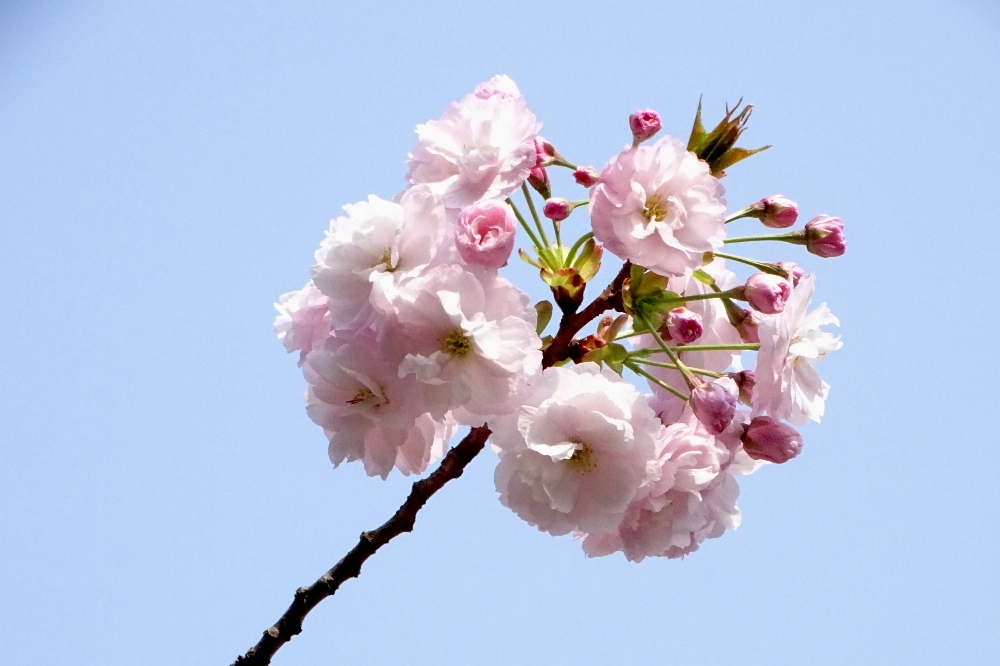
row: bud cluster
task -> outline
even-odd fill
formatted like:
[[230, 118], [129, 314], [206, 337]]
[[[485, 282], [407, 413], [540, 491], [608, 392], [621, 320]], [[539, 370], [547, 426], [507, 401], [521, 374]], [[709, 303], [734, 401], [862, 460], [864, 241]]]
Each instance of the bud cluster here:
[[[622, 552], [630, 561], [652, 556], [681, 557], [739, 524], [737, 478], [768, 463], [783, 464], [801, 453], [802, 437], [794, 427], [821, 419], [829, 389], [813, 365], [842, 344], [823, 326], [840, 324], [824, 304], [810, 310], [816, 277], [791, 261], [765, 261], [728, 253], [730, 244], [772, 240], [802, 246], [816, 257], [838, 257], [847, 250], [841, 219], [819, 215], [797, 230], [798, 204], [775, 194], [727, 215], [724, 171], [759, 151], [736, 147], [753, 107], [735, 105], [712, 131], [703, 126], [700, 103], [688, 141], [663, 134], [660, 114], [646, 108], [627, 118], [631, 141], [601, 169], [573, 164], [539, 134], [540, 125], [512, 80], [498, 75], [449, 107], [439, 119], [417, 126], [418, 143], [408, 157], [407, 189], [389, 200], [370, 195], [331, 222], [304, 289], [281, 296], [275, 329], [288, 351], [296, 351], [308, 387], [306, 411], [327, 435], [332, 463], [360, 460], [370, 475], [421, 473], [443, 452], [458, 427], [488, 424], [499, 460], [495, 478], [500, 501], [528, 523], [554, 535], [575, 533], [590, 557]], [[516, 248], [552, 294], [532, 307], [526, 293], [500, 275]], [[585, 306], [588, 286], [608, 258], [622, 260], [617, 278]], [[747, 219], [783, 233], [732, 237], [730, 224]], [[550, 169], [570, 170], [573, 196], [554, 196]]]

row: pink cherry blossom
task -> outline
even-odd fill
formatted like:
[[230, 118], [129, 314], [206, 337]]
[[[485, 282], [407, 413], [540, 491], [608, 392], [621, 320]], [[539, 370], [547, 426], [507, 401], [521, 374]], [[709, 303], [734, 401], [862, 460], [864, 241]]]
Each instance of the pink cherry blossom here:
[[370, 196], [368, 200], [343, 207], [347, 214], [332, 221], [328, 232], [315, 256], [316, 262], [312, 269], [313, 283], [328, 299], [331, 324], [336, 330], [367, 323], [372, 313], [373, 292], [375, 302], [388, 298], [383, 292], [392, 291], [402, 282], [416, 275], [433, 260], [445, 227], [445, 214], [441, 199], [422, 186], [406, 191], [398, 203]]
[[331, 326], [328, 308], [328, 298], [317, 289], [311, 281], [303, 289], [282, 295], [275, 306], [279, 313], [273, 325], [274, 330], [288, 352], [300, 351], [300, 365], [307, 354], [330, 334]]
[[800, 425], [810, 419], [819, 422], [824, 412], [824, 403], [829, 391], [829, 385], [821, 380], [812, 364], [843, 345], [838, 337], [820, 329], [825, 324], [840, 324], [824, 303], [807, 315], [807, 309], [814, 290], [814, 275], [805, 275], [793, 290], [782, 313], [765, 317], [759, 329], [761, 347], [758, 353], [755, 371], [756, 382], [753, 399], [753, 416], [765, 413], [772, 417]]
[[478, 84], [474, 90], [473, 96], [482, 99], [488, 99], [491, 97], [498, 96], [502, 98], [513, 98], [520, 97], [520, 92], [513, 80], [508, 75], [496, 75], [486, 82]]
[[303, 369], [310, 387], [307, 396], [307, 412], [311, 419], [323, 428], [330, 442], [329, 455], [335, 466], [344, 461], [363, 460], [367, 474], [385, 478], [394, 466], [405, 474], [422, 471], [432, 458], [440, 456], [443, 444], [453, 433], [454, 423], [442, 412], [437, 419], [426, 413], [424, 392], [413, 377], [399, 377], [397, 359], [390, 357], [369, 334], [356, 334], [349, 339], [329, 337], [323, 346], [308, 353]]
[[664, 431], [643, 395], [613, 372], [590, 362], [572, 366], [548, 368], [537, 377], [532, 392], [516, 413], [491, 421], [492, 440], [500, 456], [495, 478], [501, 502], [529, 523], [555, 536], [575, 530], [598, 532], [615, 528], [639, 489], [657, 474], [655, 439]]
[[381, 331], [384, 345], [403, 358], [398, 368], [400, 376], [412, 375], [421, 383], [435, 388], [438, 401], [430, 407], [448, 410], [463, 407], [472, 414], [486, 416], [512, 410], [517, 406], [512, 404], [527, 378], [539, 370], [541, 363], [541, 342], [535, 331], [536, 312], [525, 294], [496, 274], [475, 274], [458, 266], [442, 266], [430, 270], [404, 287], [392, 302], [398, 323]]
[[496, 269], [505, 265], [514, 247], [517, 221], [512, 210], [505, 202], [498, 200], [489, 200], [464, 208], [459, 217], [455, 238], [458, 251], [466, 263]]
[[426, 184], [443, 197], [446, 207], [462, 208], [484, 199], [503, 199], [520, 186], [538, 160], [534, 141], [541, 126], [512, 81], [504, 77], [482, 85], [476, 92], [451, 105], [440, 118], [417, 126], [418, 144], [410, 154], [408, 180], [412, 184]]
[[[621, 550], [629, 561], [637, 562], [651, 556], [677, 558], [694, 552], [705, 539], [716, 538], [740, 525], [740, 512], [736, 505], [739, 489], [735, 476], [752, 472], [761, 465], [746, 455], [738, 445], [732, 445], [723, 437], [712, 437], [696, 419], [669, 425], [658, 443], [659, 475], [638, 493], [618, 527], [605, 532], [582, 535], [584, 552], [591, 557], [608, 555]], [[742, 430], [742, 424], [733, 424]]]
[[628, 147], [608, 162], [591, 192], [590, 210], [595, 238], [614, 254], [664, 276], [682, 276], [701, 266], [704, 254], [721, 246], [725, 235], [725, 210], [724, 189], [719, 181], [710, 174], [708, 165], [687, 149], [679, 139], [667, 136], [648, 146]]

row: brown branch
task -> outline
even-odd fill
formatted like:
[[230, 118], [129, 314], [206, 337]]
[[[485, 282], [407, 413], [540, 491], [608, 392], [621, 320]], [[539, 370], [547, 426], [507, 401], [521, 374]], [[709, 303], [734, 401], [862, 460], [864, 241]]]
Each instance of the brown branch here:
[[[245, 654], [237, 659], [231, 666], [267, 666], [277, 650], [302, 631], [302, 623], [309, 612], [325, 598], [334, 594], [347, 579], [358, 577], [363, 563], [380, 548], [401, 533], [412, 531], [417, 513], [431, 497], [449, 481], [458, 478], [472, 459], [482, 451], [491, 432], [485, 424], [471, 430], [461, 442], [450, 450], [439, 467], [426, 478], [414, 483], [410, 494], [394, 515], [377, 530], [362, 533], [357, 545], [332, 568], [311, 586], [297, 589], [292, 603], [278, 621], [264, 633], [260, 641]], [[626, 262], [617, 276], [601, 295], [578, 313], [562, 315], [559, 329], [551, 344], [544, 350], [542, 366], [548, 368], [570, 357], [575, 343], [574, 336], [587, 324], [608, 310], [623, 310], [621, 297], [624, 281], [630, 275], [631, 264]]]
[[619, 273], [601, 294], [584, 309], [573, 314], [569, 315], [564, 314], [560, 322], [559, 329], [549, 346], [543, 352], [543, 367], [550, 367], [565, 359], [570, 358], [575, 335], [587, 324], [605, 312], [612, 309], [623, 311], [621, 296], [625, 279], [629, 276], [631, 269], [631, 263], [626, 261]]
[[276, 651], [302, 630], [302, 623], [308, 613], [322, 600], [334, 594], [343, 582], [359, 575], [363, 563], [381, 547], [402, 533], [412, 531], [417, 513], [431, 496], [451, 480], [459, 477], [469, 463], [484, 447], [491, 432], [486, 424], [471, 430], [461, 442], [450, 450], [439, 467], [426, 478], [414, 483], [410, 494], [394, 515], [377, 530], [362, 533], [358, 543], [346, 556], [311, 586], [297, 589], [293, 602], [277, 622], [265, 632], [259, 642], [244, 655], [238, 658], [232, 666], [266, 666]]

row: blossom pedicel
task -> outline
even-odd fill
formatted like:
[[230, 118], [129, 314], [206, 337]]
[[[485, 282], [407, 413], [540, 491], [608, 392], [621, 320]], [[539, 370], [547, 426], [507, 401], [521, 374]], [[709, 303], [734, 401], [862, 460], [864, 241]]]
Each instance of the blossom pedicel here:
[[[448, 107], [440, 118], [418, 126], [403, 193], [387, 198], [370, 195], [330, 222], [304, 289], [281, 296], [274, 328], [289, 352], [296, 352], [307, 384], [307, 415], [324, 429], [333, 465], [358, 460], [370, 476], [421, 473], [444, 453], [458, 426], [488, 426], [499, 460], [494, 477], [500, 501], [528, 523], [552, 535], [576, 534], [589, 557], [621, 552], [632, 562], [655, 556], [682, 557], [740, 524], [738, 477], [799, 455], [803, 438], [789, 425], [821, 420], [829, 390], [813, 366], [842, 343], [823, 326], [840, 324], [825, 306], [810, 307], [816, 277], [791, 261], [767, 262], [725, 251], [733, 243], [774, 240], [800, 245], [818, 257], [840, 256], [846, 249], [841, 219], [821, 216], [785, 234], [731, 236], [744, 217], [781, 230], [795, 224], [800, 206], [776, 194], [727, 215], [723, 171], [758, 151], [735, 146], [746, 127], [751, 107], [729, 109], [714, 130], [703, 126], [700, 106], [689, 139], [661, 136], [662, 118], [649, 108], [630, 115], [621, 135], [627, 145], [600, 170], [574, 164], [537, 133], [542, 128], [511, 78], [498, 75]], [[552, 302], [531, 303], [527, 294], [501, 274], [516, 247], [547, 287], [563, 317], [550, 325]], [[576, 192], [554, 197], [548, 170], [568, 169]], [[611, 284], [591, 287], [603, 262], [616, 258]], [[586, 205], [590, 218], [560, 225], [575, 208]]]

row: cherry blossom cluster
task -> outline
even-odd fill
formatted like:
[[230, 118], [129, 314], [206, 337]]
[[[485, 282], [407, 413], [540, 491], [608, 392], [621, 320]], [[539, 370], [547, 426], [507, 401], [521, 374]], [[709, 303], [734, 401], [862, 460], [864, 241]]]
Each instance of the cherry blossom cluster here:
[[[370, 195], [330, 222], [304, 289], [281, 296], [275, 328], [287, 351], [296, 351], [307, 383], [307, 414], [326, 432], [332, 464], [360, 460], [371, 476], [420, 473], [441, 456], [459, 426], [488, 426], [499, 462], [494, 476], [500, 501], [527, 522], [552, 535], [574, 534], [590, 557], [621, 551], [630, 561], [652, 556], [680, 557], [740, 524], [737, 477], [798, 456], [803, 440], [794, 426], [821, 419], [829, 389], [813, 365], [842, 344], [823, 326], [839, 324], [825, 305], [810, 306], [816, 279], [790, 261], [764, 262], [727, 252], [733, 244], [768, 240], [795, 244], [820, 257], [840, 256], [846, 248], [841, 219], [820, 214], [795, 231], [799, 206], [777, 194], [728, 214], [722, 181], [726, 169], [760, 151], [735, 146], [750, 117], [751, 106], [731, 108], [712, 131], [703, 126], [700, 106], [688, 141], [661, 135], [661, 117], [649, 109], [630, 116], [631, 141], [601, 169], [573, 164], [539, 134], [541, 126], [511, 79], [498, 75], [449, 107], [440, 118], [417, 126], [418, 143], [408, 157], [407, 189], [389, 200]], [[500, 275], [519, 244], [518, 256], [536, 269], [553, 297], [532, 305], [527, 294]], [[611, 283], [587, 304], [586, 291], [609, 256], [622, 260]], [[753, 219], [779, 233], [732, 237], [728, 230]], [[574, 197], [553, 196], [555, 168], [571, 172]]]

